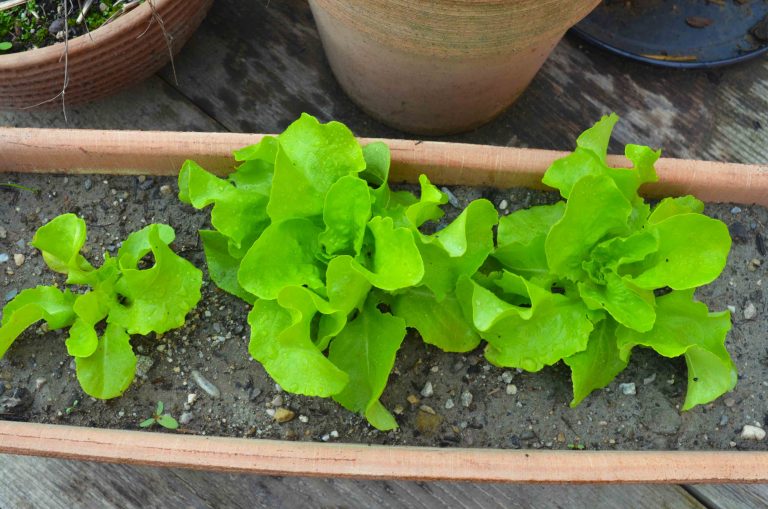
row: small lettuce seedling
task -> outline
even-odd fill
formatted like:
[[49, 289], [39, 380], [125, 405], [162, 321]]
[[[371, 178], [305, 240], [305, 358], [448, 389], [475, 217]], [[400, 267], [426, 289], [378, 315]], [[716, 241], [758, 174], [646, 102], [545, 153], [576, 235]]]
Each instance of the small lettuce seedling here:
[[158, 401], [156, 408], [153, 415], [139, 424], [140, 428], [147, 428], [157, 424], [167, 429], [174, 430], [180, 426], [177, 420], [167, 413], [163, 415], [164, 405], [162, 401]]
[[[105, 252], [102, 267], [94, 268], [80, 253], [86, 241], [86, 226], [84, 221], [73, 214], [63, 214], [38, 229], [31, 244], [40, 251], [46, 264], [53, 270], [67, 275], [66, 284], [87, 287], [83, 293], [74, 293], [69, 289], [61, 290], [53, 286], [40, 286], [22, 291], [4, 307], [0, 324], [0, 358], [21, 333], [36, 322], [44, 320], [50, 329], [70, 328], [66, 346], [69, 354], [75, 357], [77, 377], [83, 390], [92, 397], [106, 400], [119, 396], [129, 387], [135, 376], [136, 357], [130, 344], [130, 334], [164, 333], [184, 324], [186, 314], [195, 307], [201, 296], [202, 273], [189, 262], [172, 251], [168, 245], [175, 239], [175, 231], [168, 225], [153, 224], [129, 235], [114, 258]], [[151, 252], [154, 258], [154, 265], [145, 269], [139, 269], [139, 262]]]

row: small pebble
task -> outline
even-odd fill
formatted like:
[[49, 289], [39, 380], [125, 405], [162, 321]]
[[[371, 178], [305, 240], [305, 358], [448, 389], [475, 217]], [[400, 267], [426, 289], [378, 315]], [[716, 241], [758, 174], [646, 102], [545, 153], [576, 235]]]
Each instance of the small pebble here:
[[60, 18], [59, 18], [57, 19], [56, 19], [52, 22], [51, 23], [48, 28], [48, 32], [52, 34], [56, 34], [64, 29], [64, 25], [65, 25], [64, 19]]
[[7, 231], [4, 227], [0, 227], [0, 239], [5, 239], [7, 236]]
[[507, 395], [513, 395], [517, 394], [518, 390], [517, 386], [513, 384], [508, 384], [510, 385], [507, 385], [505, 390]]
[[299, 421], [303, 423], [308, 423], [309, 421], [309, 420], [308, 416], [304, 415], [299, 415]]
[[24, 263], [26, 258], [24, 254], [20, 253], [17, 253], [13, 255], [14, 262], [17, 267], [21, 267]]
[[501, 376], [502, 381], [506, 384], [510, 384], [514, 378], [514, 374], [510, 371], [504, 371]]
[[472, 403], [473, 399], [473, 395], [472, 393], [468, 391], [463, 391], [460, 398], [461, 402], [464, 407], [469, 407]]
[[221, 392], [214, 384], [209, 381], [197, 370], [193, 370], [191, 374], [194, 381], [200, 388], [210, 396], [214, 398], [217, 398], [221, 396]]
[[725, 414], [722, 414], [720, 419], [719, 424], [722, 428], [723, 427], [727, 425], [729, 421], [729, 417]]
[[412, 394], [407, 396], [407, 400], [411, 405], [415, 405], [419, 404], [420, 400], [415, 394]]
[[271, 417], [274, 417], [276, 413], [276, 410], [272, 408], [268, 408], [266, 411], [267, 415]]
[[292, 410], [282, 407], [275, 409], [274, 420], [279, 423], [284, 423], [293, 420], [296, 414]]
[[99, 8], [100, 12], [104, 13], [108, 11], [109, 10], [109, 6], [103, 2], [99, 4]]
[[729, 398], [731, 397], [724, 399], [724, 403], [726, 407], [732, 407], [734, 406], [736, 402], [734, 398]]
[[449, 410], [453, 408], [454, 408], [455, 404], [454, 401], [450, 398], [448, 398], [445, 403], [445, 408]]
[[506, 199], [502, 199], [500, 203], [499, 204], [499, 209], [502, 210], [506, 210], [508, 207], [508, 202]]
[[37, 378], [35, 381], [35, 389], [39, 391], [47, 382], [48, 381], [44, 378]]
[[422, 397], [426, 397], [424, 398], [430, 397], [434, 394], [433, 387], [432, 383], [429, 381], [427, 381], [420, 393]]
[[327, 442], [330, 440], [330, 435], [328, 434], [326, 434], [321, 437], [321, 439], [322, 441]]
[[731, 213], [734, 214], [738, 214], [742, 212], [742, 210], [740, 207], [736, 206], [735, 206], [731, 209]]
[[644, 385], [648, 385], [654, 382], [656, 378], [656, 373], [653, 373], [652, 375], [643, 379], [643, 383]]
[[442, 187], [441, 190], [443, 193], [447, 195], [449, 203], [454, 207], [457, 208], [461, 208], [461, 205], [459, 201], [455, 195], [446, 187]]
[[11, 300], [18, 295], [18, 290], [16, 289], [12, 289], [6, 293], [5, 296], [4, 295], [6, 301], [10, 301]]
[[89, 191], [92, 189], [93, 185], [93, 183], [91, 179], [90, 178], [86, 178], [83, 185], [84, 185], [84, 189], [87, 191]]
[[196, 401], [198, 396], [197, 395], [196, 393], [189, 393], [187, 397], [187, 402], [189, 405], [193, 405]]
[[172, 189], [170, 185], [165, 184], [160, 187], [160, 191], [162, 194], [169, 195], [172, 193]]
[[419, 408], [420, 410], [434, 415], [435, 414], [436, 414], [435, 410], [431, 407], [427, 405], [421, 405]]
[[339, 436], [339, 432], [336, 430], [332, 430], [329, 435], [330, 435], [331, 438], [338, 438]]
[[736, 311], [736, 307], [733, 305], [726, 305], [727, 309], [729, 310], [731, 314], [734, 314]]
[[193, 416], [192, 413], [188, 412], [183, 412], [185, 413], [182, 413], [179, 419], [179, 423], [183, 425], [188, 425], [191, 421]]
[[622, 383], [618, 385], [620, 390], [624, 395], [635, 395], [636, 393], [636, 387], [635, 383]]
[[766, 435], [766, 431], [756, 426], [750, 425], [744, 425], [740, 436], [744, 439], [751, 440], [760, 441], [764, 439]]
[[154, 363], [154, 361], [151, 357], [143, 355], [138, 355], [136, 358], [136, 375], [140, 378], [147, 378], [148, 374]]
[[755, 306], [752, 302], [748, 302], [744, 310], [744, 319], [747, 320], [751, 320], [755, 318], [757, 314], [757, 311]]
[[282, 395], [278, 394], [279, 395], [275, 396], [271, 402], [271, 405], [275, 407], [279, 407], [283, 405], [283, 399]]
[[9, 259], [9, 255], [5, 253], [0, 253], [0, 263], [6, 263]]

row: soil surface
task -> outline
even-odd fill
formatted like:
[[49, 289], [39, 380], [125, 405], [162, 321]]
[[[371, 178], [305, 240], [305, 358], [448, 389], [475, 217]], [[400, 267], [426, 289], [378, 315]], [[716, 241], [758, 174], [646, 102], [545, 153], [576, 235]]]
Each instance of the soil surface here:
[[[202, 303], [189, 315], [187, 325], [160, 338], [133, 336], [132, 343], [140, 356], [138, 377], [122, 398], [103, 402], [84, 395], [75, 377], [74, 362], [65, 350], [66, 333], [33, 326], [13, 345], [0, 364], [0, 418], [110, 428], [139, 429], [138, 423], [151, 416], [158, 400], [181, 424], [179, 432], [261, 438], [443, 446], [511, 448], [664, 449], [768, 449], [768, 441], [741, 438], [743, 426], [768, 426], [768, 318], [765, 240], [768, 236], [768, 210], [760, 206], [708, 205], [706, 212], [728, 223], [734, 242], [728, 265], [720, 278], [697, 294], [713, 310], [732, 309], [734, 326], [726, 341], [740, 372], [737, 389], [712, 403], [681, 413], [687, 379], [684, 361], [664, 359], [648, 350], [636, 349], [629, 367], [607, 388], [595, 392], [576, 409], [568, 408], [571, 395], [569, 368], [561, 364], [534, 374], [500, 369], [485, 362], [481, 349], [465, 355], [442, 353], [410, 333], [397, 357], [396, 367], [381, 401], [396, 414], [400, 429], [382, 433], [331, 401], [284, 393], [248, 354], [247, 305], [204, 281]], [[37, 228], [60, 213], [73, 212], [83, 216], [88, 226], [88, 259], [97, 265], [104, 251], [114, 252], [129, 233], [151, 222], [166, 222], [177, 230], [176, 251], [200, 267], [206, 265], [196, 230], [207, 225], [208, 212], [197, 212], [177, 200], [174, 178], [28, 175], [6, 174], [3, 179], [35, 190], [0, 186], [0, 306], [21, 290], [41, 284], [63, 284], [63, 277], [50, 271], [29, 243]], [[460, 207], [478, 197], [488, 198], [504, 212], [557, 199], [551, 192], [451, 187]], [[275, 409], [290, 409], [295, 418], [281, 424], [274, 419]], [[454, 217], [459, 211], [448, 204], [446, 212]]]
[[[86, 34], [119, 16], [124, 10], [134, 7], [134, 0], [125, 1], [111, 0], [93, 0], [87, 9], [87, 0], [31, 0], [25, 4], [0, 12], [0, 43], [11, 43], [11, 48], [0, 50], [0, 54], [20, 52], [34, 48], [52, 45], [65, 40], [65, 32], [69, 39]], [[67, 13], [65, 24], [65, 4]]]

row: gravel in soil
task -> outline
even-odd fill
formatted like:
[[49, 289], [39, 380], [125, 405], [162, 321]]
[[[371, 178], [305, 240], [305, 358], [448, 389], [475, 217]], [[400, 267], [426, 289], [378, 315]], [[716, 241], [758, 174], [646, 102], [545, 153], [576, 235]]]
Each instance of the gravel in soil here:
[[[201, 304], [189, 316], [186, 326], [161, 336], [133, 336], [132, 343], [139, 356], [138, 377], [122, 398], [102, 402], [83, 395], [76, 380], [73, 360], [65, 353], [65, 333], [32, 326], [0, 361], [0, 419], [131, 429], [152, 414], [158, 400], [181, 423], [180, 432], [241, 437], [413, 445], [509, 448], [666, 449], [768, 449], [763, 430], [768, 420], [768, 346], [765, 242], [768, 211], [761, 206], [708, 205], [706, 212], [728, 223], [734, 242], [728, 265], [719, 279], [697, 294], [712, 310], [732, 309], [734, 326], [726, 343], [741, 373], [736, 389], [713, 403], [681, 413], [687, 379], [684, 361], [659, 358], [652, 351], [637, 349], [629, 366], [611, 385], [590, 395], [577, 409], [570, 409], [570, 372], [562, 363], [535, 374], [496, 368], [485, 362], [480, 349], [464, 355], [442, 353], [409, 333], [381, 401], [396, 414], [400, 429], [382, 433], [331, 401], [284, 393], [248, 354], [247, 304], [205, 282]], [[113, 253], [128, 234], [151, 222], [167, 222], [178, 231], [174, 249], [201, 268], [205, 261], [196, 231], [206, 225], [208, 216], [178, 202], [174, 178], [36, 175], [9, 175], [4, 179], [38, 191], [0, 186], [0, 306], [24, 289], [40, 284], [63, 284], [63, 277], [48, 270], [39, 254], [28, 244], [37, 228], [60, 213], [75, 212], [88, 222], [88, 259], [97, 264], [103, 251]], [[490, 199], [503, 213], [556, 199], [551, 192], [451, 187], [460, 207], [481, 196]], [[447, 205], [448, 219], [459, 211]], [[152, 432], [170, 432], [155, 426]]]

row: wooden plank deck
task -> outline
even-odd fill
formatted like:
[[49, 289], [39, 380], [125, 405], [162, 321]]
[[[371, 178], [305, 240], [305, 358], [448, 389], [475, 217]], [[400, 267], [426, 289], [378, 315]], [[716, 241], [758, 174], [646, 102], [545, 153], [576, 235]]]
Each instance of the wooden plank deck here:
[[[360, 136], [410, 138], [367, 117], [343, 94], [329, 71], [306, 2], [299, 0], [240, 2], [236, 0], [218, 0], [201, 28], [175, 62], [179, 80], [176, 85], [168, 68], [138, 87], [94, 104], [68, 109], [69, 123], [65, 124], [60, 111], [11, 113], [0, 112], [0, 126], [259, 132], [278, 132], [304, 110], [324, 120], [343, 120]], [[768, 487], [760, 485], [641, 486], [528, 486], [438, 482], [430, 483], [279, 478], [109, 465], [0, 455], [0, 507], [318, 507], [670, 507], [747, 508], [768, 506]], [[633, 140], [664, 147], [666, 156], [762, 164], [768, 161], [768, 64], [765, 58], [733, 68], [707, 71], [668, 71], [628, 62], [566, 37], [518, 103], [492, 123], [473, 132], [448, 138], [453, 141], [569, 150], [577, 134], [604, 113], [615, 111], [625, 119], [617, 129], [616, 146]]]

